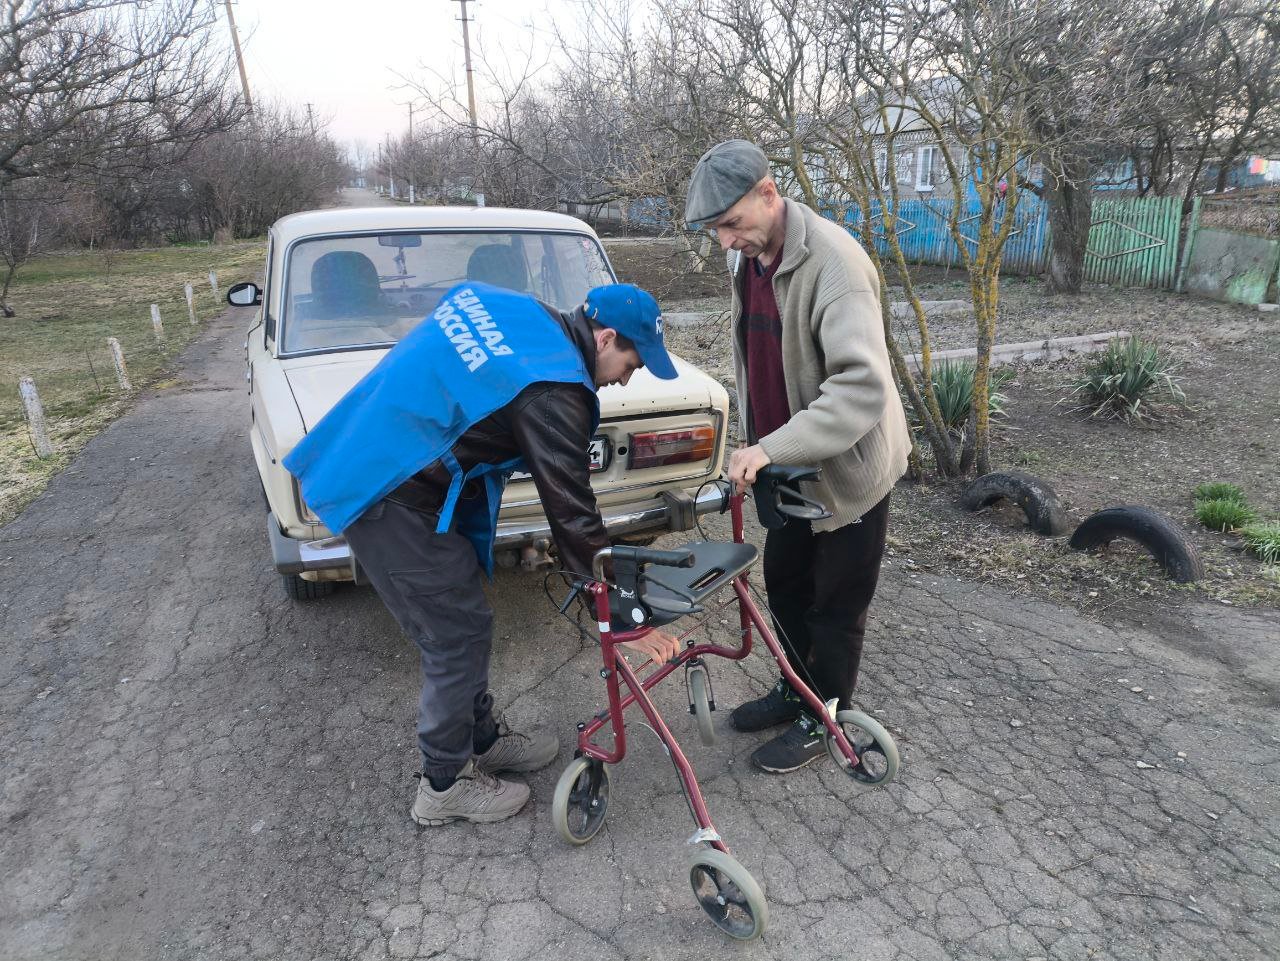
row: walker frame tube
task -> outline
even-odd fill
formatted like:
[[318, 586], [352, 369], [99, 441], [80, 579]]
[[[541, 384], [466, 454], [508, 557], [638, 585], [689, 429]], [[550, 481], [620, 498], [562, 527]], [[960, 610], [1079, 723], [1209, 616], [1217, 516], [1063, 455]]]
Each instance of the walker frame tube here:
[[[741, 643], [738, 648], [690, 642], [680, 653], [641, 680], [616, 647], [620, 644], [643, 637], [653, 629], [647, 627], [625, 632], [612, 632], [607, 583], [596, 581], [586, 589], [594, 598], [601, 645], [603, 667], [599, 673], [606, 683], [608, 707], [586, 724], [579, 724], [577, 753], [611, 765], [620, 762], [626, 754], [624, 710], [636, 703], [668, 751], [679, 776], [702, 839], [723, 852], [730, 853], [713, 826], [691, 765], [647, 693], [680, 666], [708, 654], [740, 661], [751, 653], [754, 626], [787, 681], [834, 738], [843, 754], [854, 767], [860, 763], [856, 752], [826, 706], [793, 669], [768, 623], [751, 595], [746, 570], [732, 580], [740, 619]], [[743, 543], [743, 495], [735, 493], [730, 500], [734, 543]], [[595, 743], [594, 738], [608, 721], [613, 738], [612, 751]], [[684, 642], [708, 619], [704, 617], [677, 637]], [[733, 604], [725, 600], [707, 614], [719, 613]], [[618, 677], [627, 683], [628, 693], [623, 696]]]

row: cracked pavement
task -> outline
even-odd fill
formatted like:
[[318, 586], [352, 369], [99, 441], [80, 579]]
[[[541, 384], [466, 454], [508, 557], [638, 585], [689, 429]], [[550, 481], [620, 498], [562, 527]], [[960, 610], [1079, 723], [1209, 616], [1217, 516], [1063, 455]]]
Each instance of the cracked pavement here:
[[489, 591], [497, 612], [493, 674], [496, 698], [518, 725], [547, 724], [561, 736], [561, 758], [530, 778], [534, 801], [514, 820], [496, 825], [417, 829], [406, 815], [414, 793], [417, 657], [370, 589], [347, 588], [316, 604], [287, 602], [271, 564], [248, 443], [240, 343], [248, 314], [225, 313], [182, 358], [178, 386], [145, 396], [86, 449], [0, 537], [0, 714], [4, 729], [0, 818], [0, 959], [573, 959], [734, 957], [880, 959], [1280, 958], [1280, 614], [1188, 603], [1149, 612], [1116, 604], [1106, 621], [950, 578], [887, 567], [873, 615], [859, 697], [897, 736], [904, 768], [890, 787], [862, 793], [827, 760], [783, 779], [753, 772], [746, 759], [761, 738], [729, 731], [724, 709], [766, 688], [773, 676], [764, 659], [712, 663], [721, 743], [700, 745], [678, 681], [659, 689], [658, 700], [700, 776], [717, 827], [769, 896], [771, 925], [760, 943], [733, 945], [705, 919], [688, 890], [685, 846], [693, 827], [671, 767], [652, 735], [635, 724], [603, 832], [575, 850], [557, 838], [548, 815], [554, 783], [571, 754], [574, 725], [604, 704], [597, 657], [544, 600], [540, 578], [504, 570]]

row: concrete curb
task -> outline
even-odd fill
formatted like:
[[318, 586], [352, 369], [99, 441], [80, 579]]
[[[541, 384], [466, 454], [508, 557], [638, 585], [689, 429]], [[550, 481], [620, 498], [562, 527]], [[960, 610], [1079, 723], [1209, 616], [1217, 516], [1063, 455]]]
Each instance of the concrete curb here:
[[[1102, 333], [1065, 337], [995, 346], [992, 350], [991, 361], [993, 365], [1038, 361], [1049, 361], [1071, 356], [1101, 352], [1112, 340], [1126, 340], [1131, 336], [1129, 332], [1121, 330]], [[976, 348], [961, 349], [933, 352], [932, 362], [954, 359], [971, 359], [976, 357]], [[920, 363], [920, 354], [914, 354], [906, 358], [918, 371]]]

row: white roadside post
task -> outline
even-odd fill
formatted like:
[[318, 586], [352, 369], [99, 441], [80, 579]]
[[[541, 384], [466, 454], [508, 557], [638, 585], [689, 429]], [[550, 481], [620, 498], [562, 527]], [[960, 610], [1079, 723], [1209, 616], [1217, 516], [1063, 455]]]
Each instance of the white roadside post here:
[[219, 293], [218, 288], [218, 284], [216, 272], [214, 270], [210, 270], [208, 274], [208, 278], [214, 297], [217, 298]]
[[118, 339], [112, 337], [107, 339], [107, 343], [111, 351], [118, 383], [121, 390], [127, 392], [131, 390], [131, 384], [129, 380], [123, 352]]
[[44, 412], [33, 380], [29, 377], [22, 377], [20, 381], [19, 388], [37, 455], [41, 458], [52, 457], [53, 451], [48, 435]]
[[165, 334], [162, 322], [159, 308], [157, 304], [151, 304], [151, 317], [155, 338], [159, 345], [163, 346], [165, 342]]
[[192, 283], [186, 283], [184, 286], [184, 294], [188, 310], [189, 318], [190, 322], [193, 326], [197, 324], [197, 320], [194, 305], [194, 293]]

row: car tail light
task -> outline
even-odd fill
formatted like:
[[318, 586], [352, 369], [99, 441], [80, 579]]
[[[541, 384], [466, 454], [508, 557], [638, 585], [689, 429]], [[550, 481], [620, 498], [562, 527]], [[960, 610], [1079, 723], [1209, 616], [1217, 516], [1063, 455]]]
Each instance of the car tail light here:
[[715, 429], [708, 426], [669, 431], [639, 433], [630, 435], [629, 469], [639, 469], [701, 461], [711, 458], [715, 445]]

